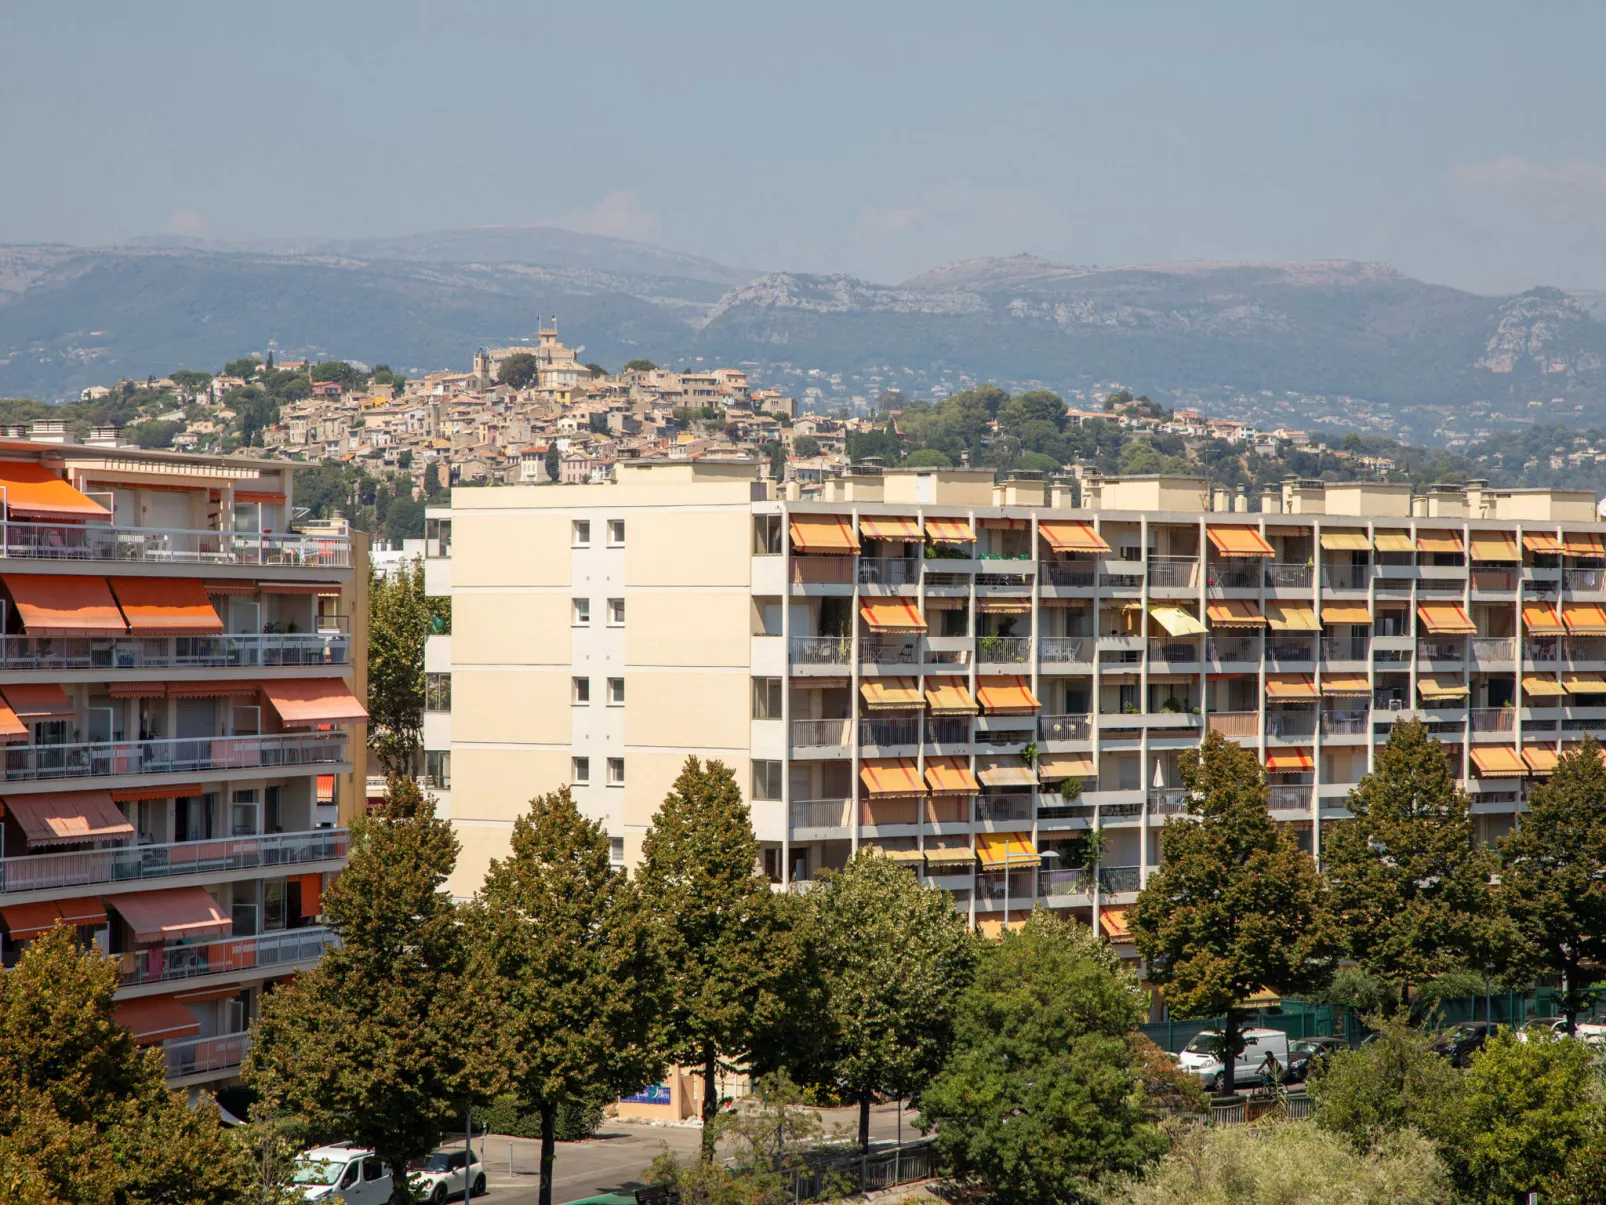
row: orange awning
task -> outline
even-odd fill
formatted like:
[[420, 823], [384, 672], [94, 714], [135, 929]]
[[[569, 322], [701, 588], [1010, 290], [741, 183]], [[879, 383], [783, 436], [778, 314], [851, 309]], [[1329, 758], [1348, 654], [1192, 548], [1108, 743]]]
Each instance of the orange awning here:
[[1106, 937], [1113, 941], [1126, 942], [1132, 940], [1128, 923], [1128, 912], [1127, 908], [1103, 907], [1100, 911], [1100, 927]]
[[916, 710], [922, 706], [922, 694], [914, 678], [905, 677], [867, 679], [861, 686], [861, 697], [867, 711]]
[[16, 714], [8, 704], [0, 701], [0, 743], [10, 743], [27, 740], [30, 734], [29, 728]]
[[205, 792], [201, 783], [185, 783], [174, 785], [115, 789], [110, 793], [114, 802], [128, 802], [158, 799], [199, 797]]
[[261, 683], [261, 689], [286, 726], [299, 726], [324, 723], [354, 723], [367, 721], [368, 714], [342, 679], [338, 678], [273, 680]]
[[1223, 557], [1269, 557], [1274, 555], [1274, 549], [1261, 535], [1257, 529], [1245, 526], [1213, 526], [1207, 528], [1207, 534], [1212, 544]]
[[862, 763], [860, 773], [861, 783], [866, 794], [872, 798], [924, 796], [925, 792], [915, 760], [907, 758], [892, 759], [869, 759]]
[[1560, 682], [1553, 677], [1535, 674], [1522, 677], [1522, 690], [1524, 695], [1539, 697], [1559, 697], [1567, 692]]
[[160, 698], [166, 695], [166, 683], [158, 682], [112, 682], [108, 690], [110, 697], [122, 699], [131, 698]]
[[1602, 538], [1598, 533], [1588, 532], [1563, 532], [1563, 551], [1568, 557], [1606, 558], [1606, 549], [1602, 545]]
[[990, 759], [979, 769], [978, 778], [982, 784], [989, 787], [1004, 787], [1009, 786], [1028, 787], [1037, 785], [1038, 779], [1036, 772], [1019, 757]]
[[204, 580], [203, 585], [209, 595], [244, 596], [251, 596], [257, 594], [257, 585], [253, 580], [243, 579], [241, 580]]
[[1606, 610], [1599, 603], [1566, 602], [1562, 603], [1562, 618], [1570, 634], [1582, 636], [1593, 636], [1606, 635]]
[[980, 787], [965, 758], [953, 757], [929, 758], [926, 763], [925, 780], [933, 795], [974, 795], [980, 791]]
[[1040, 703], [1031, 692], [1028, 680], [1020, 676], [977, 679], [977, 697], [982, 709], [989, 715], [1008, 715], [1031, 714], [1040, 711]]
[[272, 503], [283, 503], [286, 499], [284, 492], [242, 490], [236, 489], [233, 494], [234, 501], [239, 502]]
[[58, 921], [67, 927], [90, 926], [100, 927], [106, 923], [107, 917], [100, 900], [94, 896], [76, 899], [57, 900], [7, 906], [0, 910], [12, 940], [17, 941], [29, 939], [50, 931]]
[[1258, 609], [1255, 603], [1249, 600], [1218, 600], [1207, 603], [1207, 616], [1212, 627], [1264, 627], [1267, 621]]
[[932, 716], [959, 716], [976, 714], [979, 709], [977, 703], [971, 695], [965, 680], [961, 678], [926, 678], [925, 701]]
[[1370, 625], [1373, 619], [1365, 602], [1323, 602], [1321, 606], [1321, 623], [1326, 624]]
[[862, 599], [860, 607], [860, 613], [870, 630], [877, 633], [924, 633], [928, 628], [914, 600], [900, 597]]
[[925, 521], [925, 533], [931, 541], [941, 543], [959, 543], [974, 542], [976, 537], [968, 521], [964, 519], [934, 518], [928, 517]]
[[11, 516], [18, 519], [83, 521], [93, 519], [103, 520], [111, 517], [110, 512], [44, 466], [34, 462], [0, 462], [0, 487], [6, 508]]
[[1317, 699], [1319, 694], [1310, 675], [1269, 675], [1266, 680], [1266, 696], [1270, 699], [1288, 700], [1295, 699]]
[[1475, 746], [1471, 750], [1471, 758], [1480, 777], [1507, 777], [1522, 776], [1528, 773], [1528, 765], [1512, 747], [1495, 745]]
[[1459, 603], [1435, 603], [1417, 605], [1417, 613], [1419, 620], [1429, 633], [1437, 635], [1464, 635], [1476, 633], [1476, 626]]
[[1473, 561], [1496, 562], [1508, 562], [1521, 560], [1521, 554], [1513, 534], [1506, 531], [1476, 531], [1471, 534], [1470, 545], [1470, 556]]
[[1325, 695], [1363, 695], [1370, 694], [1371, 688], [1365, 675], [1341, 674], [1324, 674], [1321, 685], [1321, 692]]
[[919, 541], [923, 538], [919, 524], [914, 518], [878, 516], [861, 516], [859, 522], [860, 535], [884, 541]]
[[156, 996], [124, 1001], [115, 1007], [113, 1018], [116, 1023], [131, 1031], [139, 1045], [151, 1045], [171, 1039], [199, 1036], [200, 1025], [184, 1005], [170, 996]]
[[1455, 699], [1468, 697], [1470, 689], [1467, 683], [1457, 679], [1424, 674], [1419, 676], [1417, 682], [1418, 693], [1425, 699]]
[[1288, 748], [1274, 750], [1268, 753], [1265, 764], [1268, 771], [1281, 772], [1306, 772], [1314, 770], [1314, 761], [1311, 751], [1306, 748]]
[[1522, 618], [1525, 629], [1532, 633], [1560, 633], [1564, 630], [1563, 625], [1555, 610], [1551, 605], [1540, 602], [1525, 602], [1522, 607]]
[[1452, 531], [1426, 531], [1418, 529], [1416, 544], [1417, 551], [1427, 553], [1462, 553], [1463, 547], [1460, 533]]
[[103, 790], [53, 792], [35, 795], [7, 795], [4, 800], [7, 811], [22, 828], [29, 848], [129, 837], [134, 836], [135, 830], [114, 804], [110, 792]]
[[1048, 783], [1072, 777], [1091, 777], [1095, 771], [1093, 756], [1090, 752], [1064, 754], [1046, 754], [1041, 757], [1038, 764], [1038, 774], [1042, 782]]
[[1522, 752], [1523, 759], [1533, 774], [1543, 776], [1551, 774], [1554, 770], [1559, 759], [1558, 751], [1545, 746], [1525, 746]]
[[1374, 533], [1374, 547], [1378, 552], [1393, 553], [1409, 553], [1413, 551], [1413, 547], [1409, 534], [1401, 531], [1379, 531]]
[[1110, 547], [1094, 529], [1092, 523], [1076, 521], [1039, 521], [1038, 531], [1054, 551], [1063, 552], [1107, 553], [1111, 551]]
[[992, 870], [1029, 865], [1035, 866], [1040, 864], [1040, 856], [1028, 836], [1016, 833], [982, 833], [977, 835], [977, 853], [985, 869]]
[[110, 904], [134, 931], [136, 944], [145, 944], [208, 936], [226, 936], [232, 931], [232, 920], [205, 889], [198, 885], [152, 891], [137, 892], [109, 897]]
[[790, 519], [790, 531], [793, 550], [819, 554], [854, 555], [860, 551], [860, 545], [853, 532], [850, 517], [841, 515], [815, 515], [793, 514]]
[[7, 573], [1, 579], [12, 598], [27, 634], [31, 636], [118, 636], [127, 634], [127, 625], [104, 578], [96, 576]]
[[319, 871], [299, 876], [301, 887], [301, 914], [303, 918], [317, 917], [321, 910], [321, 899], [323, 884], [323, 875]]
[[174, 681], [167, 684], [168, 698], [194, 698], [256, 695], [260, 686], [255, 681], [233, 680], [214, 680], [212, 681]]
[[1321, 626], [1311, 605], [1307, 603], [1282, 600], [1273, 600], [1266, 603], [1266, 613], [1271, 630], [1282, 632], [1321, 632]]
[[112, 578], [110, 584], [132, 634], [142, 636], [200, 636], [221, 634], [224, 626], [199, 579], [183, 578]]
[[69, 717], [74, 714], [71, 700], [61, 686], [55, 683], [12, 683], [0, 687], [0, 691], [19, 720], [25, 724], [51, 719]]
[[1541, 532], [1525, 532], [1523, 536], [1523, 544], [1530, 551], [1538, 555], [1560, 555], [1564, 549], [1561, 543], [1553, 534]]

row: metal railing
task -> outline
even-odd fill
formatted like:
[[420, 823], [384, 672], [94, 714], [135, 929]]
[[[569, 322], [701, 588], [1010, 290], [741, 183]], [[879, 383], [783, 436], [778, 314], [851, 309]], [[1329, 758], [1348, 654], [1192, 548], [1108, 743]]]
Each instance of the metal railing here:
[[5, 746], [0, 754], [0, 780], [12, 782], [134, 775], [186, 773], [269, 767], [336, 764], [346, 761], [346, 732], [314, 732], [204, 738], [176, 738], [160, 740]]
[[859, 649], [859, 660], [861, 664], [913, 664], [916, 659], [916, 647], [914, 643], [895, 640], [885, 642], [861, 638]]
[[1322, 567], [1322, 583], [1325, 588], [1336, 590], [1366, 590], [1371, 577], [1371, 565], [1363, 565], [1324, 563]]
[[1040, 716], [1039, 723], [1042, 740], [1086, 740], [1091, 738], [1091, 716], [1087, 714], [1067, 714], [1065, 715]]
[[1135, 892], [1141, 889], [1141, 868], [1137, 866], [1115, 866], [1098, 868], [1098, 882], [1102, 891], [1110, 893]]
[[1606, 639], [1590, 638], [1569, 638], [1565, 641], [1564, 650], [1566, 659], [1569, 664], [1606, 661]]
[[1249, 661], [1258, 662], [1261, 658], [1262, 640], [1257, 636], [1211, 636], [1206, 638], [1206, 656], [1208, 660], [1221, 662], [1230, 661], [1244, 662]]
[[1269, 562], [1264, 565], [1266, 587], [1273, 588], [1306, 589], [1311, 588], [1313, 577], [1313, 566], [1309, 564]]
[[1524, 639], [1522, 649], [1524, 661], [1541, 662], [1557, 662], [1560, 650], [1560, 640], [1556, 637], [1528, 637]]
[[849, 585], [853, 583], [854, 558], [850, 556], [827, 555], [809, 556], [793, 556], [790, 561], [792, 582], [798, 584], [822, 584]]
[[922, 561], [918, 558], [901, 557], [875, 558], [860, 557], [858, 561], [858, 582], [862, 585], [878, 585], [892, 587], [919, 584]]
[[1341, 735], [1366, 735], [1370, 716], [1370, 712], [1366, 710], [1350, 710], [1346, 711], [1325, 711], [1321, 713], [1321, 730], [1324, 736]]
[[927, 743], [946, 745], [951, 744], [968, 743], [970, 735], [970, 722], [968, 718], [956, 717], [942, 717], [927, 719], [925, 738]]
[[793, 800], [790, 805], [790, 824], [793, 829], [840, 828], [851, 825], [850, 813], [851, 801], [846, 799], [830, 799], [826, 800]]
[[859, 743], [866, 746], [892, 746], [915, 745], [920, 743], [920, 721], [918, 717], [880, 718], [866, 718], [859, 719]]
[[1028, 821], [1032, 819], [1033, 809], [1033, 800], [1031, 795], [985, 795], [976, 797], [974, 812], [976, 821]]
[[1319, 641], [1322, 661], [1364, 661], [1368, 659], [1370, 651], [1370, 640], [1364, 636], [1345, 636], [1341, 637], [1324, 637]]
[[1307, 663], [1315, 661], [1315, 641], [1308, 639], [1271, 638], [1267, 643], [1267, 658], [1277, 663]]
[[1200, 560], [1196, 557], [1164, 557], [1150, 556], [1147, 565], [1148, 581], [1151, 587], [1191, 588], [1197, 586]]
[[1259, 711], [1227, 712], [1209, 712], [1207, 716], [1207, 730], [1227, 737], [1238, 738], [1256, 738], [1259, 734]]
[[1478, 637], [1471, 638], [1471, 650], [1473, 659], [1477, 661], [1514, 661], [1516, 650], [1515, 638]]
[[0, 892], [12, 893], [75, 886], [169, 878], [345, 859], [348, 847], [348, 831], [340, 828], [278, 834], [267, 834], [159, 844], [131, 845], [87, 851], [41, 854], [0, 859]]
[[173, 1079], [199, 1074], [229, 1071], [243, 1066], [250, 1047], [250, 1034], [238, 1033], [211, 1037], [171, 1040], [162, 1043], [162, 1051], [168, 1078]]
[[1141, 591], [1145, 576], [1140, 572], [1116, 572], [1102, 571], [1098, 574], [1100, 587], [1109, 589]]
[[1151, 815], [1180, 815], [1189, 813], [1191, 794], [1186, 788], [1150, 788], [1147, 793], [1148, 809]]
[[346, 568], [351, 564], [349, 537], [337, 535], [251, 533], [48, 523], [8, 522], [0, 523], [5, 557], [27, 559], [257, 565]]
[[1309, 808], [1313, 793], [1313, 787], [1308, 785], [1300, 786], [1273, 786], [1269, 788], [1269, 809], [1274, 810], [1291, 810]]
[[1600, 568], [1568, 568], [1563, 571], [1563, 584], [1565, 589], [1579, 591], [1601, 591], [1603, 584], [1603, 576], [1606, 572]]
[[1464, 644], [1459, 641], [1435, 641], [1419, 640], [1417, 646], [1417, 656], [1419, 660], [1461, 662], [1464, 658]]
[[811, 1201], [848, 1192], [867, 1193], [930, 1178], [936, 1174], [938, 1165], [932, 1139], [924, 1139], [888, 1149], [878, 1149], [869, 1154], [839, 1155], [823, 1161], [806, 1157], [804, 1169], [792, 1172], [786, 1191], [788, 1199], [793, 1202]]
[[1039, 638], [1039, 661], [1046, 664], [1091, 663], [1093, 658], [1095, 643], [1092, 637], [1050, 636]]
[[1031, 642], [1029, 637], [982, 636], [977, 641], [977, 658], [979, 663], [1024, 663], [1029, 659]]
[[1286, 739], [1294, 739], [1314, 736], [1318, 717], [1315, 711], [1280, 711], [1268, 710], [1266, 714], [1266, 735]]
[[1011, 871], [1006, 873], [981, 872], [977, 874], [975, 882], [977, 900], [1002, 901], [1007, 897], [1012, 904], [1016, 901], [1028, 902], [1035, 897], [1036, 875], [1033, 871]]
[[1515, 708], [1477, 708], [1470, 711], [1472, 732], [1513, 732], [1515, 727]]
[[791, 637], [791, 663], [799, 665], [818, 665], [847, 666], [851, 664], [852, 640], [847, 636], [811, 636], [807, 637]]
[[1042, 563], [1048, 585], [1076, 588], [1093, 588], [1097, 572], [1094, 561], [1047, 561]]
[[0, 636], [0, 667], [16, 670], [134, 670], [164, 668], [242, 668], [344, 665], [350, 660], [350, 636], [340, 632], [264, 633], [191, 637], [119, 638]]
[[1059, 870], [1040, 871], [1038, 875], [1038, 895], [1051, 899], [1073, 896], [1085, 896], [1092, 891], [1092, 875], [1081, 869], [1057, 869]]
[[851, 742], [852, 718], [841, 718], [792, 720], [791, 725], [791, 743], [795, 748], [848, 746]]
[[120, 986], [125, 987], [187, 979], [316, 960], [330, 947], [338, 943], [339, 936], [327, 927], [309, 927], [189, 945], [151, 947], [123, 954]]
[[1170, 640], [1159, 638], [1151, 638], [1148, 643], [1148, 653], [1150, 660], [1170, 664], [1197, 664], [1201, 652], [1194, 641]]
[[1218, 589], [1260, 589], [1262, 577], [1262, 567], [1257, 563], [1245, 563], [1234, 560], [1209, 563], [1206, 567], [1207, 586]]

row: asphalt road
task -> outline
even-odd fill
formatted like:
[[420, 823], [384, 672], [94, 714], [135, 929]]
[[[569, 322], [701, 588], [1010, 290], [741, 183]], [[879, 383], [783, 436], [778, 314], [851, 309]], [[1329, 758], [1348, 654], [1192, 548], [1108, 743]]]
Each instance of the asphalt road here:
[[[555, 1156], [553, 1201], [556, 1205], [611, 1191], [627, 1192], [643, 1185], [642, 1173], [666, 1145], [684, 1158], [694, 1156], [701, 1142], [701, 1127], [644, 1125], [607, 1122], [596, 1137], [580, 1143], [558, 1143]], [[493, 1136], [475, 1140], [475, 1150], [486, 1162], [489, 1205], [534, 1205], [539, 1196], [539, 1141]], [[870, 1129], [872, 1140], [894, 1140], [898, 1133], [898, 1110], [894, 1104], [873, 1109]], [[857, 1126], [857, 1110], [822, 1110], [827, 1131], [838, 1126], [851, 1134]], [[902, 1134], [906, 1141], [919, 1136], [912, 1124], [912, 1112], [904, 1110]], [[510, 1151], [513, 1171], [509, 1174]]]

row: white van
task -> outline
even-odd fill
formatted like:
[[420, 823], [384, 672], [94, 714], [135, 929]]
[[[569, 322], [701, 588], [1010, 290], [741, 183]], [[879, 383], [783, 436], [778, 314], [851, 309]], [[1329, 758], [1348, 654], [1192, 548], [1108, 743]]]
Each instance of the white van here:
[[[1259, 1083], [1259, 1073], [1269, 1057], [1274, 1058], [1280, 1067], [1286, 1069], [1289, 1059], [1289, 1037], [1284, 1031], [1264, 1028], [1241, 1030], [1244, 1047], [1236, 1062], [1234, 1079], [1238, 1086], [1247, 1086]], [[1178, 1064], [1198, 1077], [1206, 1088], [1213, 1091], [1224, 1085], [1223, 1068], [1215, 1052], [1216, 1043], [1221, 1039], [1220, 1031], [1206, 1030], [1199, 1033], [1178, 1056]]]
[[392, 1194], [392, 1177], [388, 1168], [373, 1152], [343, 1143], [309, 1150], [298, 1157], [293, 1174], [293, 1183], [302, 1190], [307, 1202], [342, 1202], [346, 1205], [386, 1205]]

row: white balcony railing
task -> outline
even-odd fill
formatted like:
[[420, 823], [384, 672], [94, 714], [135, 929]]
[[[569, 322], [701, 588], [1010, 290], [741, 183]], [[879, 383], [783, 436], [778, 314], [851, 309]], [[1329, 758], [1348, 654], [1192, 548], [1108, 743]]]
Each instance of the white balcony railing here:
[[832, 719], [817, 719], [795, 720], [791, 722], [792, 746], [799, 748], [848, 746], [851, 742], [851, 718], [836, 718]]
[[1313, 565], [1307, 564], [1271, 562], [1265, 565], [1265, 582], [1268, 588], [1308, 589], [1312, 586]]
[[1041, 739], [1070, 741], [1091, 739], [1091, 716], [1087, 714], [1042, 715], [1039, 720]]
[[793, 800], [790, 805], [790, 822], [793, 829], [843, 828], [850, 825], [850, 811], [851, 801], [844, 799], [823, 800]]
[[918, 584], [922, 561], [918, 558], [906, 558], [902, 557], [880, 558], [861, 557], [858, 561], [858, 580], [861, 585], [893, 587]]
[[1150, 556], [1147, 563], [1148, 580], [1151, 587], [1193, 588], [1197, 586], [1199, 569], [1198, 557], [1178, 557]]
[[979, 663], [1006, 663], [1013, 664], [1026, 662], [1030, 654], [1030, 639], [1025, 637], [981, 636], [977, 643], [977, 658]]
[[187, 945], [153, 947], [124, 954], [120, 986], [127, 987], [192, 979], [214, 975], [238, 974], [260, 968], [270, 968], [315, 960], [340, 939], [333, 930], [323, 927], [310, 927]]
[[171, 1040], [161, 1044], [168, 1079], [176, 1079], [199, 1074], [227, 1072], [243, 1066], [250, 1046], [250, 1034], [239, 1033], [211, 1037]]
[[797, 665], [814, 665], [847, 666], [851, 664], [852, 646], [851, 638], [846, 636], [791, 637], [791, 662]]
[[336, 764], [346, 761], [347, 732], [313, 732], [203, 738], [175, 738], [158, 740], [5, 746], [0, 754], [0, 781], [11, 782], [185, 773], [292, 766]]
[[270, 534], [49, 523], [3, 522], [3, 548], [5, 557], [27, 559], [261, 565], [288, 567], [345, 568], [351, 565], [349, 537], [335, 534]]
[[1191, 641], [1151, 638], [1148, 642], [1148, 653], [1150, 661], [1168, 664], [1195, 664], [1199, 661], [1200, 651], [1197, 643]]
[[1366, 710], [1353, 710], [1349, 711], [1324, 711], [1321, 715], [1321, 730], [1324, 736], [1345, 735], [1365, 735], [1369, 730], [1370, 712]]
[[1039, 638], [1039, 658], [1042, 663], [1049, 664], [1076, 663], [1092, 663], [1094, 647], [1094, 638], [1084, 636], [1072, 637], [1050, 637]]
[[23, 635], [0, 636], [0, 668], [11, 670], [127, 670], [193, 668], [244, 668], [348, 665], [350, 658], [350, 637], [342, 631], [286, 634], [264, 633], [195, 637], [127, 638], [34, 637]]
[[1262, 642], [1259, 637], [1237, 636], [1224, 637], [1211, 636], [1206, 639], [1206, 655], [1209, 660], [1217, 662], [1259, 662], [1261, 658]]
[[343, 827], [291, 833], [253, 835], [161, 844], [129, 845], [103, 849], [0, 858], [0, 893], [16, 893], [65, 887], [175, 878], [345, 859], [348, 847], [348, 833]]
[[1515, 659], [1516, 642], [1514, 638], [1475, 637], [1471, 638], [1472, 655], [1474, 660], [1482, 662], [1494, 662], [1511, 661]]

